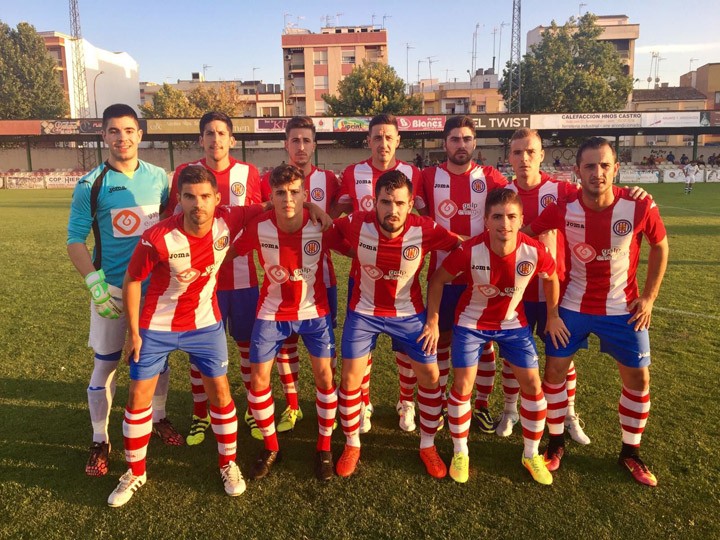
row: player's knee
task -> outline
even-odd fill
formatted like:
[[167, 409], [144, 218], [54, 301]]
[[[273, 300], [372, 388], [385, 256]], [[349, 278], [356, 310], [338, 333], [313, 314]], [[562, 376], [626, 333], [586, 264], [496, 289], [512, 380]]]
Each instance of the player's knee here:
[[569, 364], [572, 360], [551, 357], [547, 357], [544, 374], [544, 380], [551, 384], [560, 384], [565, 381]]

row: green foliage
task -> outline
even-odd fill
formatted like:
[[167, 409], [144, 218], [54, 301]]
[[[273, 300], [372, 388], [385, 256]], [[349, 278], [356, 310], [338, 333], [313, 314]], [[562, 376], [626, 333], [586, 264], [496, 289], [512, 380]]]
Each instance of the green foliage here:
[[224, 83], [216, 87], [200, 84], [187, 94], [165, 83], [159, 91], [154, 95], [152, 104], [140, 105], [140, 109], [146, 118], [198, 118], [207, 111], [216, 111], [223, 112], [232, 117], [242, 116], [250, 106], [247, 96], [242, 95], [234, 83]]
[[69, 109], [63, 90], [54, 72], [55, 62], [48, 55], [42, 39], [31, 24], [20, 22], [15, 30], [0, 20], [0, 119], [35, 119], [58, 118], [66, 115]]
[[[542, 41], [531, 48], [521, 61], [521, 108], [523, 113], [559, 113], [601, 112], [624, 110], [632, 87], [632, 78], [624, 73], [620, 57], [611, 43], [596, 40], [603, 30], [595, 24], [597, 17], [589, 12], [578, 20], [571, 18], [562, 26], [558, 26], [555, 21], [542, 33]], [[510, 98], [508, 84], [510, 75], [510, 65], [505, 69], [501, 90], [506, 101]], [[515, 98], [517, 89], [512, 92]]]
[[355, 67], [352, 72], [338, 84], [337, 96], [326, 94], [321, 97], [329, 106], [329, 114], [333, 116], [371, 116], [383, 113], [402, 115], [420, 114], [422, 110], [422, 96], [405, 96], [405, 82], [400, 78], [392, 67], [385, 64], [365, 61], [362, 65]]

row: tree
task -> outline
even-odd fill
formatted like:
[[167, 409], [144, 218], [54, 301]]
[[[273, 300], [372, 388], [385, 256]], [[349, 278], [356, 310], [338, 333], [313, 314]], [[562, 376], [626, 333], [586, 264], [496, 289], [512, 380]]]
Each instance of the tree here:
[[140, 105], [139, 107], [142, 113], [145, 118], [192, 118], [197, 116], [197, 112], [195, 107], [190, 102], [187, 95], [181, 91], [174, 88], [165, 82], [161, 89], [154, 95], [152, 104]]
[[[531, 47], [521, 61], [521, 108], [523, 113], [594, 112], [604, 112], [624, 110], [633, 85], [632, 77], [624, 73], [620, 56], [611, 43], [596, 40], [604, 29], [594, 24], [598, 17], [593, 14], [587, 13], [577, 20], [573, 16], [562, 26], [558, 26], [555, 21], [543, 33], [541, 42]], [[500, 89], [507, 103], [510, 98], [508, 84], [510, 75], [509, 67], [504, 70], [503, 83]]]
[[358, 66], [338, 84], [337, 96], [325, 94], [321, 97], [329, 106], [328, 113], [333, 116], [370, 116], [382, 113], [405, 115], [420, 114], [422, 110], [422, 96], [406, 96], [404, 91], [405, 83], [397, 74], [393, 68], [385, 64], [365, 61], [362, 65]]
[[236, 84], [230, 83], [223, 83], [215, 87], [204, 84], [200, 84], [187, 94], [165, 83], [159, 91], [154, 95], [152, 104], [140, 105], [140, 109], [146, 118], [198, 118], [207, 111], [221, 111], [232, 117], [242, 116], [250, 107], [249, 96], [241, 95]]
[[68, 114], [69, 108], [63, 89], [55, 74], [55, 63], [47, 52], [42, 39], [32, 25], [23, 22], [18, 24], [16, 30], [0, 21], [0, 99], [0, 118], [5, 119], [58, 118]]

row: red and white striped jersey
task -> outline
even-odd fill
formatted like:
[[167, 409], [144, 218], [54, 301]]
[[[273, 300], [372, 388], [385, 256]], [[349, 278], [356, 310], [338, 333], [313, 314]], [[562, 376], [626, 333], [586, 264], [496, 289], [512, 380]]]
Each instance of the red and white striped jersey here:
[[386, 317], [398, 317], [418, 314], [425, 309], [419, 278], [426, 253], [439, 249], [449, 250], [457, 245], [458, 237], [442, 228], [428, 218], [412, 214], [408, 215], [402, 234], [392, 239], [385, 236], [381, 231], [374, 212], [357, 212], [334, 221], [334, 231], [351, 245], [356, 254], [352, 262], [351, 275], [355, 278], [348, 309], [367, 315]]
[[522, 300], [526, 287], [534, 276], [551, 276], [555, 271], [555, 263], [544, 245], [522, 233], [518, 234], [517, 246], [514, 252], [502, 257], [494, 253], [490, 247], [489, 234], [485, 232], [464, 242], [443, 261], [442, 267], [452, 274], [465, 273], [468, 286], [461, 296], [456, 311], [455, 324], [471, 329], [492, 330], [516, 329], [527, 326]]
[[637, 271], [642, 235], [646, 235], [650, 244], [656, 244], [665, 238], [666, 232], [657, 207], [652, 199], [634, 200], [629, 197], [628, 190], [612, 186], [615, 197], [613, 204], [599, 212], [586, 208], [579, 193], [570, 196], [567, 201], [559, 201], [545, 209], [531, 225], [533, 232], [540, 232], [550, 229], [559, 229], [565, 236], [566, 279], [562, 291], [561, 306], [576, 312], [601, 315], [616, 315], [627, 314], [627, 305], [638, 297]]
[[[353, 212], [362, 211], [373, 211], [375, 202], [375, 189], [378, 178], [385, 172], [375, 168], [372, 164], [371, 159], [347, 167], [341, 174], [341, 184], [338, 201], [342, 203], [353, 203]], [[398, 170], [404, 173], [411, 181], [413, 188], [414, 206], [419, 210], [425, 208], [425, 203], [418, 195], [421, 179], [421, 172], [413, 165], [397, 160], [395, 166], [391, 170]]]
[[[476, 236], [484, 231], [484, 212], [485, 202], [488, 192], [494, 189], [507, 187], [508, 182], [504, 175], [494, 167], [474, 165], [470, 171], [460, 175], [454, 174], [447, 170], [446, 164], [422, 169], [421, 187], [418, 195], [424, 202], [428, 210], [428, 215], [444, 228], [454, 233], [468, 238]], [[431, 254], [429, 277], [447, 255], [446, 251]], [[465, 284], [465, 277], [461, 276], [453, 280], [452, 284]]]
[[[222, 205], [237, 206], [246, 206], [261, 202], [260, 178], [258, 170], [254, 165], [242, 162], [230, 157], [230, 166], [222, 171], [216, 171], [208, 167], [205, 159], [190, 163], [183, 164], [176, 168], [171, 186], [169, 200], [169, 211], [176, 213], [181, 211], [177, 201], [178, 188], [177, 183], [180, 172], [187, 166], [204, 166], [214, 174], [217, 181]], [[220, 270], [218, 277], [218, 290], [230, 290], [247, 288], [257, 286], [258, 282], [256, 268], [252, 257], [243, 256], [227, 260]]]
[[255, 217], [262, 213], [262, 206], [254, 205], [247, 207], [216, 207], [212, 230], [201, 238], [187, 235], [183, 228], [183, 214], [175, 214], [147, 230], [141, 237], [128, 266], [128, 273], [133, 280], [142, 281], [150, 274], [150, 281], [140, 319], [140, 327], [145, 329], [180, 332], [204, 328], [220, 322], [220, 314], [215, 293], [217, 282], [216, 276], [228, 250], [232, 238]]
[[303, 224], [301, 229], [294, 233], [285, 233], [278, 228], [274, 209], [266, 212], [248, 226], [234, 243], [235, 248], [239, 254], [246, 254], [253, 250], [258, 252], [260, 262], [265, 274], [260, 293], [257, 310], [257, 319], [281, 321], [296, 321], [324, 317], [329, 313], [329, 308], [326, 285], [321, 278], [326, 259], [325, 253], [329, 247], [329, 241], [319, 225], [313, 225], [307, 210], [303, 210]]
[[[308, 193], [308, 201], [314, 203], [328, 214], [338, 198], [339, 182], [335, 174], [331, 171], [312, 167], [310, 174], [305, 176], [304, 186]], [[330, 251], [326, 251], [327, 260], [324, 266], [323, 280], [327, 287], [336, 286], [336, 277]], [[270, 201], [271, 189], [269, 181], [270, 175], [270, 171], [262, 176], [260, 183], [261, 188], [262, 201]]]
[[[568, 196], [577, 193], [579, 184], [558, 180], [544, 172], [541, 172], [541, 179], [539, 184], [528, 190], [522, 189], [516, 179], [506, 187], [518, 193], [523, 204], [523, 225], [530, 225], [547, 206], [559, 200], [566, 200]], [[537, 236], [537, 239], [546, 246], [556, 262], [556, 270], [559, 280], [563, 281], [565, 277], [565, 260], [564, 239], [560, 230], [549, 230]], [[544, 288], [536, 276], [526, 288], [524, 300], [534, 302], [545, 301]]]

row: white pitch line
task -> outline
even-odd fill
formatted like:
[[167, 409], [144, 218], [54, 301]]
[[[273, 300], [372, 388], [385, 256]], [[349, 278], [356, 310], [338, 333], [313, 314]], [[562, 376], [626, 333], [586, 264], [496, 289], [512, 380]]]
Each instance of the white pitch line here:
[[708, 314], [698, 313], [680, 310], [670, 308], [666, 308], [654, 306], [653, 310], [657, 310], [662, 312], [673, 313], [695, 317], [713, 320], [720, 320], [720, 316], [717, 316]]
[[695, 209], [682, 207], [673, 206], [665, 205], [658, 205], [659, 207], [664, 208], [676, 209], [680, 210], [684, 210], [689, 212], [706, 214], [716, 216], [720, 216], [720, 213], [714, 212], [703, 211]]

